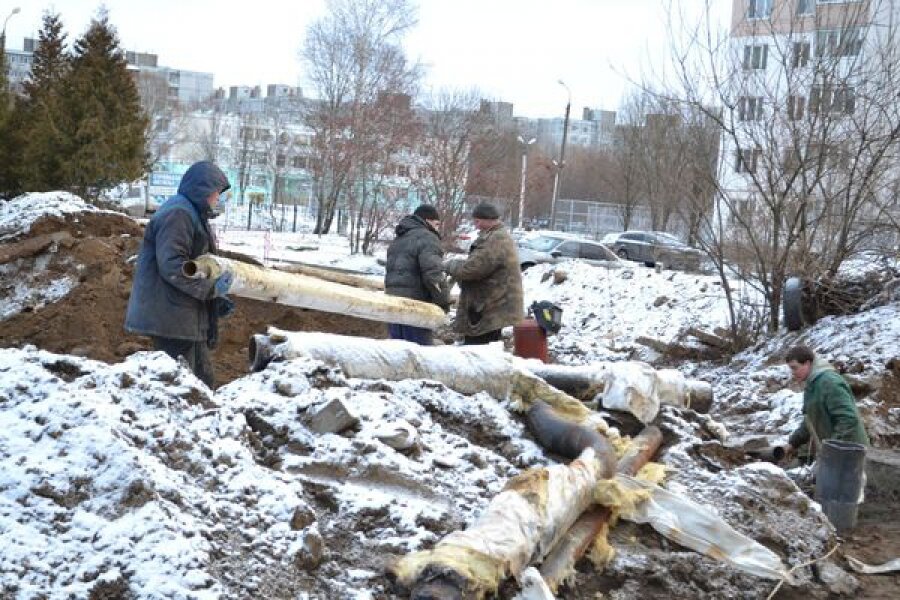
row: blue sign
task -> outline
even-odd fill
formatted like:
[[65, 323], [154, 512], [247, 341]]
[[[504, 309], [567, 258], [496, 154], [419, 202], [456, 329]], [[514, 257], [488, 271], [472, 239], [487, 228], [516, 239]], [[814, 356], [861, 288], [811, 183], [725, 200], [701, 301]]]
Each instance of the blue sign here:
[[160, 172], [155, 172], [150, 174], [150, 185], [164, 187], [170, 187], [177, 188], [180, 182], [182, 176], [174, 173]]

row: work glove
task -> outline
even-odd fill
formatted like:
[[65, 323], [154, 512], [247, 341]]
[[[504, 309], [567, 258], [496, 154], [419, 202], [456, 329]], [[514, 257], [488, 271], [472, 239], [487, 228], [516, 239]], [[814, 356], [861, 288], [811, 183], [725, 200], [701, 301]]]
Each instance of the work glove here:
[[214, 287], [214, 298], [224, 298], [227, 294], [232, 284], [234, 276], [232, 272], [228, 271], [224, 271], [215, 282]]
[[221, 318], [229, 317], [234, 311], [236, 306], [234, 301], [227, 297], [215, 297], [213, 303], [213, 308], [217, 316]]

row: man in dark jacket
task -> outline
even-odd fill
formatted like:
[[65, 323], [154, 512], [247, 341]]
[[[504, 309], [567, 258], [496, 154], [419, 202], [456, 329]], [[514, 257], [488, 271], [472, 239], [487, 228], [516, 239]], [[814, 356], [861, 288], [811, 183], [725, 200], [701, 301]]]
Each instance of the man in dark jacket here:
[[187, 278], [182, 271], [185, 262], [217, 250], [208, 219], [213, 209], [217, 206], [220, 194], [231, 187], [225, 174], [212, 162], [202, 161], [191, 166], [182, 177], [177, 194], [166, 201], [147, 224], [137, 263], [125, 321], [126, 331], [152, 337], [156, 348], [175, 358], [182, 356], [196, 375], [210, 387], [214, 386], [214, 374], [208, 351], [217, 343], [218, 319], [231, 313], [235, 306], [226, 296], [233, 274], [226, 272], [216, 280]]
[[[428, 205], [421, 205], [410, 215], [405, 216], [395, 229], [396, 237], [388, 248], [385, 278], [385, 292], [390, 295], [399, 296], [432, 303], [447, 311], [449, 306], [449, 292], [442, 269], [442, 252], [438, 230], [440, 222], [439, 214], [435, 207]], [[434, 333], [429, 329], [391, 323], [388, 328], [391, 339], [401, 339], [424, 345], [432, 345]]]
[[485, 344], [501, 340], [501, 328], [518, 324], [524, 316], [522, 277], [515, 242], [500, 220], [499, 211], [490, 203], [481, 203], [473, 209], [472, 217], [479, 234], [470, 249], [468, 259], [449, 259], [444, 266], [447, 273], [460, 285], [461, 291], [456, 313], [455, 330], [464, 336], [464, 344], [469, 345]]

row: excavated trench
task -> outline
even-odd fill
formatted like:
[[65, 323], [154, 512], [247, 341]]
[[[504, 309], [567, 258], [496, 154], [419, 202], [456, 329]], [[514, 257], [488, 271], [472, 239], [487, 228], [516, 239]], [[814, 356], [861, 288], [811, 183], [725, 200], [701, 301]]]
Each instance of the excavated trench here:
[[[8, 247], [21, 246], [40, 236], [62, 233], [64, 238], [33, 254], [15, 257], [0, 264], [0, 302], [15, 302], [17, 311], [0, 321], [0, 347], [17, 347], [29, 344], [54, 352], [77, 355], [110, 363], [119, 361], [136, 351], [152, 349], [149, 338], [127, 334], [123, 327], [134, 269], [134, 261], [143, 233], [142, 226], [127, 217], [107, 213], [60, 217], [45, 217], [34, 224], [28, 233], [7, 241]], [[235, 298], [237, 305], [235, 314], [221, 324], [220, 343], [213, 353], [217, 384], [225, 384], [247, 373], [248, 344], [253, 334], [264, 332], [270, 324], [291, 331], [318, 331], [376, 338], [386, 338], [386, 326], [380, 323], [344, 316], [271, 304], [243, 298]], [[60, 282], [67, 281], [71, 290], [59, 299]], [[23, 297], [23, 290], [31, 288], [28, 297]]]

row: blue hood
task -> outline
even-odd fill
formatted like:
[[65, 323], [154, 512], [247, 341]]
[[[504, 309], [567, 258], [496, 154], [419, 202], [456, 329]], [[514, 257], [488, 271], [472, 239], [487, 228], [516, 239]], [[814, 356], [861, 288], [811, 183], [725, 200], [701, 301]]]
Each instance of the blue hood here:
[[214, 192], [223, 192], [229, 189], [230, 185], [227, 178], [220, 168], [210, 161], [202, 161], [194, 164], [186, 171], [181, 180], [177, 192], [188, 199], [198, 210], [201, 215], [207, 213], [209, 209], [207, 202], [208, 197]]

